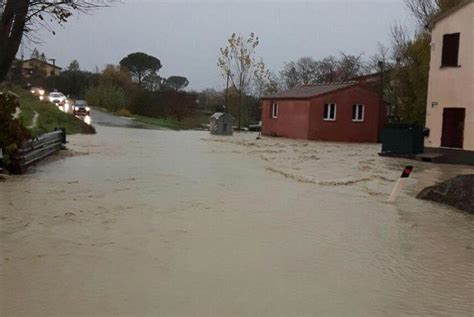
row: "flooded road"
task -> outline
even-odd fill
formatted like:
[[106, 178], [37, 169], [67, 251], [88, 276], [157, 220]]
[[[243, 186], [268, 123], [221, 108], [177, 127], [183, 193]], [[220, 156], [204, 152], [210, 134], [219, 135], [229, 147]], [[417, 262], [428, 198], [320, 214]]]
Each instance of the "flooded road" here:
[[139, 122], [135, 121], [133, 118], [121, 117], [105, 111], [100, 110], [96, 108], [91, 109], [91, 123], [96, 124], [103, 126], [115, 127], [136, 128], [162, 130], [165, 129], [159, 127]]
[[[96, 136], [70, 136], [70, 152], [38, 166], [28, 174], [0, 183], [0, 316], [111, 316], [402, 316], [472, 316], [474, 312], [474, 217], [437, 204], [415, 199], [415, 195], [424, 187], [462, 173], [474, 173], [474, 168], [381, 158], [377, 154], [379, 145], [325, 143], [269, 138], [257, 141], [253, 133], [220, 138], [204, 132], [158, 131], [98, 126]], [[409, 162], [415, 169], [396, 205], [385, 202], [404, 165]]]
[[110, 113], [94, 108], [91, 111], [92, 121], [97, 124], [104, 126], [120, 127], [133, 128], [138, 128], [139, 126], [132, 120], [128, 118], [116, 116]]

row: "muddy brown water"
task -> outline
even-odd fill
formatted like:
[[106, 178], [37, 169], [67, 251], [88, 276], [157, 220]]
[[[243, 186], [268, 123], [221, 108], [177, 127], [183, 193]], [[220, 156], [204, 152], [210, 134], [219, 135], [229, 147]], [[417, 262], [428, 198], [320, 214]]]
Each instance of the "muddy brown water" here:
[[[100, 127], [96, 136], [71, 136], [70, 151], [37, 166], [28, 174], [0, 182], [0, 316], [111, 316], [392, 316], [472, 316], [474, 312], [474, 217], [444, 206], [415, 199], [416, 194], [424, 187], [462, 173], [474, 173], [471, 167], [433, 164], [378, 157], [379, 145], [326, 143], [269, 138], [257, 141], [252, 133], [219, 138], [204, 132], [179, 132]], [[415, 169], [396, 205], [384, 202], [406, 163], [415, 164]]]

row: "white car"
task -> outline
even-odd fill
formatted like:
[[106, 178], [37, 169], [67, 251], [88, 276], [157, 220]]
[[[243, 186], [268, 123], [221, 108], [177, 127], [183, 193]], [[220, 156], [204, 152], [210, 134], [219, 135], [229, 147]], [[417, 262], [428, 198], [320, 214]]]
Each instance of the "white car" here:
[[67, 98], [63, 93], [57, 92], [51, 92], [48, 97], [48, 100], [53, 103], [57, 105], [61, 105], [67, 102]]

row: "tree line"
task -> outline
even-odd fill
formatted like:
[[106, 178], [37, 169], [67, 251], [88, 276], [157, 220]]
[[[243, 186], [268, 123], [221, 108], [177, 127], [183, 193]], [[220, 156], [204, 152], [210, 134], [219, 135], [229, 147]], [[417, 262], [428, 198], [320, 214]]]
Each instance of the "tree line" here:
[[[284, 89], [288, 89], [303, 85], [333, 82], [344, 82], [372, 71], [375, 65], [370, 61], [366, 62], [361, 55], [354, 55], [342, 53], [338, 56], [331, 56], [318, 60], [311, 57], [301, 57], [295, 61], [287, 62], [279, 72], [271, 72], [266, 66], [262, 58], [257, 56], [257, 49], [260, 39], [252, 32], [248, 37], [234, 33], [227, 41], [228, 45], [220, 49], [217, 65], [225, 82], [224, 100], [225, 110], [230, 112], [237, 117], [239, 130], [247, 117], [259, 112], [259, 102], [255, 104], [252, 100], [250, 104], [244, 100], [259, 99], [264, 96], [270, 95]], [[231, 95], [237, 95], [237, 101], [232, 103]], [[248, 106], [253, 106], [258, 109], [249, 109]]]
[[[97, 104], [112, 111], [126, 109], [133, 113], [157, 116], [173, 116], [181, 118], [199, 111], [210, 112], [215, 110], [230, 111], [238, 118], [239, 126], [259, 119], [259, 97], [284, 89], [301, 85], [325, 82], [347, 81], [360, 75], [377, 72], [384, 74], [381, 91], [385, 100], [390, 104], [392, 119], [406, 122], [424, 124], [430, 54], [430, 32], [424, 26], [434, 17], [459, 4], [464, 0], [403, 0], [420, 25], [414, 34], [410, 34], [403, 25], [394, 25], [391, 30], [392, 44], [388, 47], [380, 45], [377, 53], [369, 57], [344, 53], [319, 59], [308, 56], [287, 62], [280, 71], [270, 71], [256, 53], [260, 40], [253, 32], [248, 38], [234, 33], [227, 41], [227, 45], [221, 49], [217, 63], [225, 83], [224, 91], [206, 90], [196, 94], [199, 104], [183, 108], [183, 113], [177, 114], [176, 109], [171, 109], [171, 95], [184, 95], [183, 89], [190, 83], [183, 76], [160, 77], [161, 61], [157, 58], [138, 52], [124, 57], [118, 65], [108, 66], [100, 73], [82, 71], [77, 61], [72, 62], [66, 71], [45, 81], [46, 88], [56, 88], [74, 97], [90, 99], [91, 104]], [[65, 1], [55, 2], [43, 0], [32, 1], [24, 0], [0, 0], [0, 81], [4, 80], [17, 52], [23, 35], [31, 36], [31, 31], [52, 22], [65, 23], [75, 11], [85, 11], [112, 4], [114, 0], [98, 2], [80, 1]], [[12, 72], [12, 79], [16, 81], [21, 74]], [[44, 59], [44, 55], [37, 52], [38, 59]], [[35, 81], [35, 73], [29, 79]]]
[[[0, 84], [6, 80], [19, 84], [24, 84], [28, 83], [32, 86], [40, 86], [50, 91], [57, 89], [76, 99], [86, 99], [92, 104], [113, 111], [122, 110], [123, 113], [131, 113], [153, 116], [172, 116], [180, 120], [184, 117], [191, 115], [196, 107], [197, 97], [182, 90], [190, 83], [184, 76], [171, 76], [165, 79], [157, 74], [162, 65], [159, 59], [141, 52], [133, 53], [123, 58], [118, 65], [109, 65], [101, 72], [82, 71], [78, 61], [73, 61], [66, 70], [55, 76], [47, 76], [44, 69], [38, 67], [32, 70], [27, 79], [23, 76], [21, 60], [15, 60], [21, 42], [26, 38], [35, 41], [35, 30], [45, 29], [53, 33], [52, 24], [64, 24], [75, 14], [79, 12], [87, 13], [100, 8], [108, 7], [121, 1], [115, 0], [90, 1], [86, 0], [69, 1], [31, 0], [0, 0]], [[47, 62], [46, 56], [35, 49], [30, 57]], [[12, 124], [18, 124], [15, 120], [9, 117]], [[5, 107], [5, 111], [10, 111], [12, 107]]]
[[[278, 91], [304, 85], [349, 81], [360, 76], [370, 74], [379, 74], [381, 79], [375, 87], [383, 97], [390, 108], [389, 117], [390, 121], [409, 123], [424, 126], [425, 120], [429, 71], [431, 34], [427, 26], [432, 19], [460, 4], [465, 0], [404, 0], [406, 6], [419, 25], [412, 35], [403, 24], [394, 24], [390, 30], [392, 42], [389, 46], [378, 44], [377, 52], [371, 56], [366, 57], [362, 54], [349, 54], [342, 52], [337, 55], [330, 56], [320, 59], [316, 59], [310, 56], [305, 56], [286, 63], [281, 70], [273, 72], [267, 69], [262, 59], [256, 58], [256, 48], [260, 42], [253, 32], [248, 38], [234, 34], [229, 38], [227, 46], [221, 49], [217, 64], [225, 81], [230, 83], [231, 88], [240, 95], [250, 95], [258, 97], [273, 94]], [[240, 104], [236, 113], [239, 118], [244, 105]]]
[[[189, 84], [189, 80], [185, 77], [176, 75], [164, 78], [157, 74], [162, 67], [161, 61], [155, 57], [139, 51], [126, 56], [116, 65], [108, 65], [101, 71], [92, 72], [81, 70], [80, 63], [74, 59], [65, 70], [53, 76], [47, 76], [45, 68], [35, 65], [26, 78], [22, 75], [21, 60], [16, 60], [8, 76], [9, 81], [22, 86], [41, 87], [49, 91], [58, 90], [74, 99], [86, 99], [91, 105], [115, 112], [119, 111], [125, 113], [156, 117], [173, 117], [180, 120], [187, 116], [191, 116], [196, 106], [196, 95], [183, 91]], [[30, 57], [46, 62], [47, 60], [44, 54], [35, 49]], [[175, 106], [173, 102], [180, 106]]]

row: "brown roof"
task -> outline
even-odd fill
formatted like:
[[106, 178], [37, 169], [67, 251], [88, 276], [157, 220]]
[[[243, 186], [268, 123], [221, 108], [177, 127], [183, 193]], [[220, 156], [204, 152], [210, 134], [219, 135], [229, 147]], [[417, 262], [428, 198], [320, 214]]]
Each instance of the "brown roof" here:
[[305, 85], [297, 87], [282, 91], [270, 96], [266, 96], [261, 99], [302, 99], [309, 98], [324, 94], [338, 90], [357, 85], [358, 83], [354, 81], [349, 82], [327, 83], [321, 84], [309, 85]]
[[22, 63], [26, 63], [32, 61], [36, 61], [45, 65], [48, 65], [55, 68], [59, 70], [62, 70], [62, 68], [58, 66], [52, 64], [46, 61], [43, 61], [39, 59], [35, 58], [29, 58], [31, 59], [23, 60]]
[[434, 28], [435, 24], [458, 10], [468, 4], [473, 3], [474, 3], [474, 0], [465, 0], [458, 5], [443, 13], [438, 15], [431, 20], [426, 26], [426, 28], [430, 29], [430, 30]]

